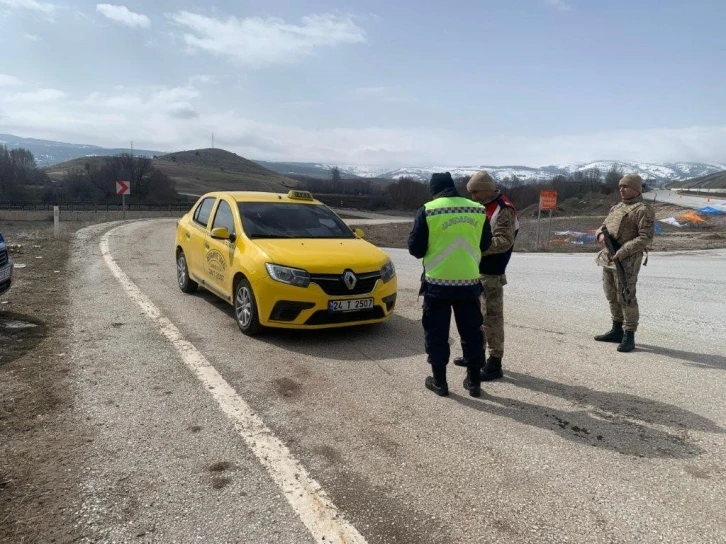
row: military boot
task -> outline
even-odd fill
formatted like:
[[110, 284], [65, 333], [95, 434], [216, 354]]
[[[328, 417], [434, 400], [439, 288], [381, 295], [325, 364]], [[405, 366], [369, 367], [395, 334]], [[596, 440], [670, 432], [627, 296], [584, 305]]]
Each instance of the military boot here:
[[621, 343], [617, 346], [617, 351], [622, 352], [629, 352], [633, 350], [635, 346], [634, 331], [624, 331], [623, 337]]
[[486, 363], [481, 371], [481, 381], [490, 381], [503, 378], [502, 363], [502, 359], [499, 357], [490, 356], [486, 361]]
[[478, 360], [468, 362], [467, 367], [467, 375], [463, 383], [463, 387], [469, 391], [470, 396], [475, 397], [480, 397], [481, 393], [481, 359], [476, 359]]
[[594, 338], [596, 341], [605, 342], [620, 343], [623, 339], [624, 334], [622, 322], [613, 321], [612, 329], [604, 334], [595, 336]]
[[[454, 365], [462, 367], [468, 367], [468, 362], [466, 358], [462, 356], [462, 357], [455, 358], [453, 361]], [[482, 360], [483, 360], [485, 356], [485, 352], [482, 352]]]
[[425, 378], [425, 387], [440, 396], [446, 396], [449, 394], [448, 385], [446, 381], [446, 365], [431, 365], [432, 367], [433, 377], [429, 376]]
[[469, 365], [468, 364], [467, 360], [463, 357], [458, 357], [453, 360], [454, 365], [462, 367], [466, 367]]

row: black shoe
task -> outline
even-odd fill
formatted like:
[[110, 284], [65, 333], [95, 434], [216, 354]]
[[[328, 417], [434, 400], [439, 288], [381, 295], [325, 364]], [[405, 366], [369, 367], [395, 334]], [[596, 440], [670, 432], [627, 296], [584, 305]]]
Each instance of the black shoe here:
[[490, 381], [503, 378], [502, 364], [502, 360], [500, 357], [496, 357], [490, 356], [487, 360], [484, 366], [481, 371], [481, 381]]
[[468, 364], [466, 359], [463, 357], [458, 357], [453, 360], [454, 365], [462, 367], [467, 367]]
[[467, 375], [463, 383], [463, 387], [469, 391], [470, 396], [475, 397], [480, 397], [481, 393], [481, 379], [480, 375], [481, 369], [481, 359], [469, 362], [467, 366]]
[[622, 352], [629, 352], [633, 350], [635, 346], [634, 331], [625, 331], [621, 342], [617, 348], [617, 351]]
[[425, 377], [425, 387], [440, 396], [446, 396], [449, 394], [448, 385], [446, 381], [446, 366], [436, 365], [432, 365], [433, 378], [432, 376]]
[[[468, 367], [468, 362], [466, 358], [464, 357], [458, 357], [453, 360], [453, 364], [457, 366], [464, 367]], [[483, 360], [485, 356], [485, 352], [482, 352], [482, 360]]]
[[623, 339], [624, 334], [622, 322], [613, 321], [612, 329], [604, 334], [595, 336], [594, 338], [596, 341], [605, 342], [620, 343]]

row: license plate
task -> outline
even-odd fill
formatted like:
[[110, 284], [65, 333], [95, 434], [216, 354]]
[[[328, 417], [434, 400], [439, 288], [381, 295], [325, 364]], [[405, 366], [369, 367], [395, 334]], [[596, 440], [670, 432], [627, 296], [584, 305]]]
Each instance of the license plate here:
[[3, 281], [9, 278], [11, 273], [11, 267], [8, 267], [4, 269], [0, 269], [0, 281]]
[[365, 298], [363, 299], [350, 299], [329, 301], [328, 309], [332, 312], [342, 312], [362, 310], [373, 308], [373, 298]]

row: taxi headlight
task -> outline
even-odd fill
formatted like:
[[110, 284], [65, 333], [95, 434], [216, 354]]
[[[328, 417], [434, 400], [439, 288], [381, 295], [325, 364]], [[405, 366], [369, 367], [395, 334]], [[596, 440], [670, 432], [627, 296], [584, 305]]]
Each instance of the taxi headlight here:
[[266, 263], [266, 268], [269, 275], [273, 280], [292, 285], [303, 287], [307, 287], [310, 282], [310, 276], [307, 271], [269, 263]]
[[381, 278], [384, 283], [390, 281], [395, 275], [395, 269], [394, 265], [392, 261], [388, 261], [382, 268], [380, 272], [381, 274]]

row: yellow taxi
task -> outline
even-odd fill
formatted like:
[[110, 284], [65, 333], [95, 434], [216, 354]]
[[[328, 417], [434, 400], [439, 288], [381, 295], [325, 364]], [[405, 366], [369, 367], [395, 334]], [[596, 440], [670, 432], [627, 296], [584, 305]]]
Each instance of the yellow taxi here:
[[201, 286], [232, 305], [239, 328], [247, 335], [253, 335], [268, 327], [299, 329], [317, 329], [383, 322], [392, 316], [397, 296], [397, 280], [394, 265], [385, 252], [363, 239], [360, 229], [353, 231], [331, 210], [306, 191], [292, 190], [286, 194], [259, 192], [213, 192], [203, 195], [177, 223], [175, 246], [178, 286], [184, 293], [191, 293]]

